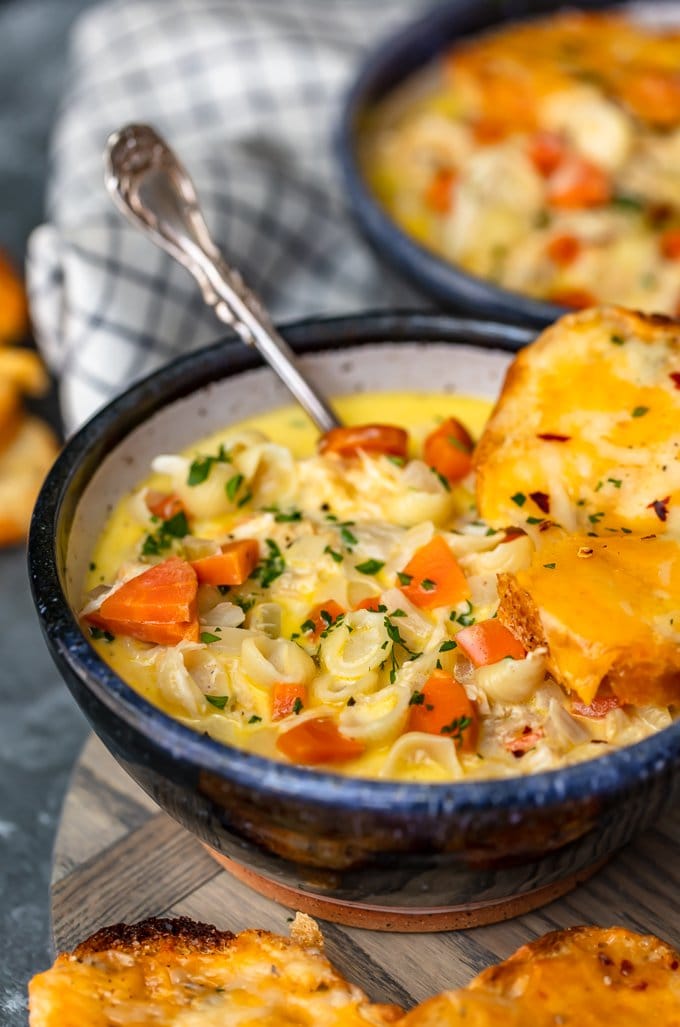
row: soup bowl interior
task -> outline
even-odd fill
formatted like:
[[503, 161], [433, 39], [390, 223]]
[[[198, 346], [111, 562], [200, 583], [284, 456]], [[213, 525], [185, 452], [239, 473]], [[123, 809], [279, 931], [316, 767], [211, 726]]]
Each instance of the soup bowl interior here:
[[[52, 654], [77, 702], [116, 759], [160, 806], [215, 851], [273, 882], [345, 903], [378, 908], [434, 910], [490, 906], [549, 887], [596, 864], [660, 814], [675, 797], [680, 734], [678, 724], [633, 747], [556, 771], [511, 779], [434, 785], [357, 779], [278, 762], [226, 746], [175, 721], [127, 686], [90, 646], [76, 619], [92, 549], [113, 507], [147, 475], [151, 458], [161, 452], [176, 452], [215, 430], [290, 402], [284, 389], [253, 353], [236, 343], [222, 343], [178, 360], [129, 390], [96, 416], [68, 442], [46, 482], [36, 507], [29, 546], [30, 575], [37, 611]], [[303, 323], [286, 332], [311, 379], [329, 396], [368, 391], [456, 392], [493, 399], [500, 387], [520, 330], [445, 316], [378, 316]]]
[[[360, 159], [360, 144], [367, 117], [379, 102], [403, 86], [410, 77], [435, 61], [460, 39], [499, 27], [505, 22], [549, 15], [560, 5], [551, 0], [506, 0], [502, 4], [491, 0], [448, 0], [378, 44], [365, 58], [360, 71], [346, 95], [336, 133], [336, 154], [351, 209], [359, 227], [376, 252], [406, 278], [450, 309], [542, 328], [567, 311], [553, 303], [510, 291], [465, 271], [461, 267], [438, 256], [402, 230], [379, 202], [365, 178]], [[589, 10], [616, 6], [619, 0], [581, 0], [567, 6]]]

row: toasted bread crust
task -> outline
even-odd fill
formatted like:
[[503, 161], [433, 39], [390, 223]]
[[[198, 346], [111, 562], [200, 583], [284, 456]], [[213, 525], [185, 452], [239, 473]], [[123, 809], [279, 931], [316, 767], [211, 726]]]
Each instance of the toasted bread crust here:
[[236, 937], [232, 932], [221, 931], [211, 925], [197, 922], [187, 917], [173, 918], [150, 918], [134, 924], [119, 923], [102, 928], [75, 948], [71, 956], [77, 959], [84, 959], [105, 951], [134, 953], [138, 955], [142, 950], [148, 953], [157, 952], [160, 948], [183, 953], [208, 953], [227, 950]]
[[126, 1022], [168, 1027], [179, 1023], [193, 1027], [221, 1027], [228, 1022], [286, 1027], [294, 1023], [326, 1027], [360, 1027], [393, 1024], [412, 1027], [552, 1027], [562, 1022], [594, 1027], [610, 1021], [620, 1027], [633, 1027], [652, 1014], [658, 1027], [680, 1027], [680, 955], [665, 942], [620, 928], [579, 927], [554, 932], [521, 947], [507, 960], [480, 973], [468, 987], [433, 997], [405, 1015], [397, 1007], [371, 1004], [359, 989], [345, 981], [319, 952], [319, 929], [305, 921], [303, 935], [314, 947], [310, 949], [264, 931], [247, 931], [237, 935], [183, 918], [173, 920], [164, 918], [103, 928], [69, 954], [60, 955], [52, 969], [35, 977], [30, 986], [30, 1027], [107, 1027]]

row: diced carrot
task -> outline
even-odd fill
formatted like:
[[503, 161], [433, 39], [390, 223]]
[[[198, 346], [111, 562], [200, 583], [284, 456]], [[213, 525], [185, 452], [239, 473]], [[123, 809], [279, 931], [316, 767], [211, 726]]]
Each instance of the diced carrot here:
[[259, 561], [259, 542], [255, 539], [239, 539], [222, 545], [219, 553], [192, 561], [191, 565], [196, 573], [199, 583], [217, 586], [239, 585], [246, 581]]
[[399, 577], [401, 590], [412, 603], [420, 608], [431, 609], [442, 606], [454, 605], [469, 598], [470, 590], [465, 576], [449, 546], [441, 536], [435, 536], [431, 541], [417, 550]]
[[379, 608], [381, 604], [381, 595], [374, 595], [366, 598], [360, 602], [355, 607], [356, 610], [362, 609], [374, 612], [379, 612]]
[[349, 738], [341, 733], [332, 719], [327, 717], [306, 720], [280, 735], [276, 743], [277, 748], [292, 762], [305, 765], [345, 762], [361, 755], [365, 748], [362, 743]]
[[526, 652], [519, 640], [498, 619], [490, 619], [461, 629], [456, 635], [455, 639], [459, 647], [476, 667], [480, 667], [495, 663], [507, 657], [520, 660], [525, 658]]
[[594, 719], [602, 718], [612, 710], [620, 707], [621, 703], [618, 697], [606, 686], [601, 686], [597, 694], [593, 699], [590, 704], [586, 705], [579, 700], [572, 700], [571, 707], [572, 713], [578, 716], [586, 717]]
[[562, 137], [554, 133], [546, 131], [542, 131], [535, 134], [529, 141], [529, 157], [537, 171], [542, 175], [547, 177], [557, 169], [564, 159], [566, 154], [566, 145]]
[[439, 168], [435, 172], [426, 189], [424, 196], [425, 204], [432, 210], [440, 214], [446, 214], [452, 209], [454, 196], [453, 190], [457, 176], [455, 171], [449, 168]]
[[281, 682], [274, 685], [272, 691], [272, 720], [278, 720], [301, 710], [307, 704], [307, 690], [305, 684], [290, 684]]
[[476, 143], [480, 145], [487, 145], [495, 143], [505, 139], [511, 130], [511, 127], [500, 121], [489, 118], [482, 118], [473, 123], [472, 128], [472, 132]]
[[669, 260], [680, 260], [680, 226], [666, 230], [660, 237], [659, 244], [662, 255]]
[[180, 513], [187, 513], [182, 501], [176, 493], [166, 493], [155, 490], [148, 490], [145, 496], [145, 504], [152, 515], [157, 517], [164, 521], [168, 520]]
[[658, 128], [674, 128], [680, 121], [680, 72], [675, 68], [669, 69], [646, 67], [622, 76], [618, 88], [621, 99], [641, 118]]
[[180, 558], [174, 557], [154, 566], [126, 582], [103, 601], [97, 612], [86, 616], [86, 620], [115, 634], [122, 634], [158, 644], [174, 644], [188, 637], [198, 641], [197, 597], [197, 576], [191, 565]]
[[110, 618], [103, 618], [99, 611], [94, 611], [86, 616], [87, 622], [93, 626], [109, 632], [114, 636], [121, 635], [135, 638], [141, 641], [162, 645], [174, 646], [183, 641], [199, 642], [199, 624], [198, 619], [186, 622], [167, 622], [151, 621], [139, 622]]
[[475, 705], [468, 697], [462, 685], [448, 672], [438, 669], [433, 671], [420, 693], [414, 696], [418, 701], [410, 705], [408, 731], [418, 731], [440, 735], [449, 735], [454, 741], [458, 749], [465, 752], [475, 752], [478, 735], [478, 719]]
[[329, 599], [318, 604], [310, 611], [305, 622], [312, 622], [315, 626], [311, 632], [311, 637], [318, 639], [322, 633], [342, 615], [346, 612], [335, 600]]
[[408, 435], [404, 429], [391, 425], [368, 424], [364, 425], [334, 428], [321, 436], [318, 444], [320, 453], [335, 453], [344, 457], [354, 456], [361, 451], [371, 454], [382, 454], [405, 458], [407, 453]]
[[583, 309], [597, 305], [598, 301], [596, 297], [591, 293], [584, 289], [573, 288], [573, 289], [554, 290], [549, 296], [550, 301], [558, 305], [577, 310]]
[[565, 234], [553, 238], [548, 244], [546, 252], [551, 261], [561, 267], [567, 266], [571, 264], [578, 258], [582, 251], [582, 245], [579, 239], [573, 235]]
[[423, 454], [425, 462], [450, 481], [458, 481], [469, 473], [472, 467], [472, 457], [473, 441], [466, 428], [456, 418], [448, 418], [426, 437], [423, 448]]
[[600, 206], [610, 202], [612, 191], [611, 180], [605, 171], [596, 164], [576, 154], [570, 154], [560, 164], [550, 177], [547, 187], [547, 199], [552, 206], [562, 209], [579, 209]]

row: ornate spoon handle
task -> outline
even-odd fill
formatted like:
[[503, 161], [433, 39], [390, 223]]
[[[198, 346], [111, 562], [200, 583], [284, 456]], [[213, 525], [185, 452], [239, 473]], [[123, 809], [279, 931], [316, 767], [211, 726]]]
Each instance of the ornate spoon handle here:
[[210, 236], [190, 177], [173, 152], [151, 126], [131, 123], [109, 137], [105, 152], [106, 186], [115, 203], [126, 216], [152, 240], [190, 271], [199, 284], [204, 298], [220, 320], [233, 328], [245, 343], [254, 345], [322, 432], [337, 426], [339, 422], [324, 398], [317, 393], [298, 368], [295, 354], [274, 327], [262, 302], [245, 284], [240, 274], [227, 264]]

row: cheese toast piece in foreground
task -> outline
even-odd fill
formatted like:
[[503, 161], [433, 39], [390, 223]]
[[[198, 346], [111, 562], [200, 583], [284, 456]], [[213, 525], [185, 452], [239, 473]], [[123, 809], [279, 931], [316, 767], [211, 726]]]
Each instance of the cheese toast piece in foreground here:
[[513, 360], [499, 398], [474, 454], [479, 515], [494, 527], [534, 525], [547, 517], [569, 531], [595, 531], [599, 536], [623, 526], [641, 535], [669, 532], [680, 538], [680, 321], [611, 307], [594, 308], [561, 318]]
[[513, 574], [500, 574], [498, 582], [500, 601], [498, 617], [529, 650], [548, 645], [548, 668], [555, 679], [587, 705], [591, 703], [601, 683], [606, 681], [623, 704], [662, 706], [680, 702], [680, 544], [669, 537], [621, 535], [594, 538], [586, 535], [567, 535], [557, 528], [543, 533], [529, 568]]
[[422, 1004], [404, 1018], [403, 1027], [554, 1027], [571, 1023], [576, 1027], [602, 1027], [607, 1024], [623, 1027], [638, 1027], [649, 1020], [657, 1027], [680, 1027], [680, 954], [656, 937], [639, 935], [622, 928], [579, 927], [551, 933], [521, 948], [505, 961], [484, 971], [465, 989], [442, 994]]
[[318, 946], [320, 934], [301, 939], [303, 944], [262, 931], [246, 931], [237, 936], [184, 918], [174, 919], [151, 919], [132, 926], [121, 924], [102, 929], [70, 953], [60, 954], [51, 969], [34, 977], [29, 986], [30, 1027], [165, 1027], [213, 1027], [257, 1025], [261, 1027], [382, 1027], [397, 1020], [402, 1012], [396, 1007], [371, 1004], [360, 989], [344, 980], [332, 967]]

